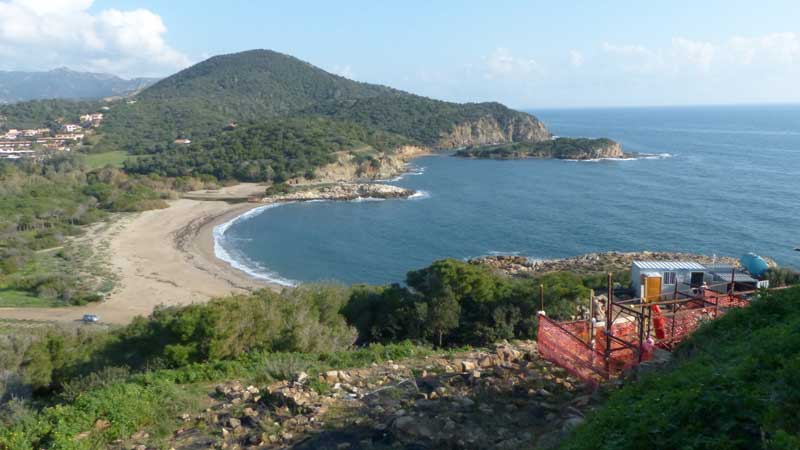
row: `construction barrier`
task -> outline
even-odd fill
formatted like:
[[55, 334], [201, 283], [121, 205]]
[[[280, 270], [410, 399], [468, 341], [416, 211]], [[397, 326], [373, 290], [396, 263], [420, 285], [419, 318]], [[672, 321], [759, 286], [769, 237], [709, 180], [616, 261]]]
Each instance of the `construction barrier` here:
[[[543, 315], [539, 315], [538, 348], [541, 356], [563, 368], [585, 382], [595, 384], [616, 376], [650, 358], [654, 345], [668, 351], [688, 336], [705, 321], [716, 319], [731, 309], [747, 306], [747, 300], [731, 295], [711, 293], [679, 302], [670, 302], [662, 307], [641, 303], [612, 304], [612, 323], [609, 338], [604, 322], [594, 327], [589, 320], [557, 322]], [[590, 339], [592, 328], [594, 336]]]

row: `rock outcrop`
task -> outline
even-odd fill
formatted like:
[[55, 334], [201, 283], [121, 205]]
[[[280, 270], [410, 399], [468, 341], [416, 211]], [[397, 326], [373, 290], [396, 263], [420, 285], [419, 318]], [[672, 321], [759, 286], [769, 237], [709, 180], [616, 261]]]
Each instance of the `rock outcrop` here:
[[500, 118], [492, 116], [482, 117], [476, 120], [461, 123], [456, 125], [448, 132], [442, 133], [436, 147], [444, 149], [453, 149], [472, 146], [482, 146], [516, 142], [535, 142], [550, 139], [550, 134], [542, 122], [529, 114], [518, 113], [508, 117], [502, 116]]
[[320, 200], [339, 200], [344, 201], [362, 199], [376, 199], [407, 198], [415, 194], [415, 191], [395, 186], [382, 184], [358, 183], [342, 183], [331, 185], [311, 186], [306, 189], [264, 197], [260, 202], [267, 203], [275, 203]]
[[620, 144], [612, 140], [604, 138], [597, 139], [577, 138], [557, 138], [536, 142], [521, 142], [485, 147], [470, 147], [456, 151], [455, 156], [473, 158], [496, 159], [515, 159], [538, 158], [585, 160], [633, 157], [624, 153]]
[[[314, 182], [342, 182], [360, 180], [381, 180], [390, 179], [404, 173], [407, 169], [407, 163], [413, 158], [431, 153], [430, 150], [422, 147], [406, 145], [401, 147], [390, 153], [380, 153], [361, 156], [355, 152], [342, 152], [337, 157], [337, 161], [319, 168], [315, 170]], [[302, 180], [293, 180], [297, 183]]]

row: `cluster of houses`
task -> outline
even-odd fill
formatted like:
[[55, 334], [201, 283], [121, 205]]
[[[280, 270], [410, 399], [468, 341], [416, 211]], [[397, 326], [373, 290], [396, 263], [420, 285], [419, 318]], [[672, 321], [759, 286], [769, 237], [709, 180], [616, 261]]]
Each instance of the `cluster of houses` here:
[[81, 114], [79, 123], [65, 123], [56, 131], [49, 128], [11, 129], [0, 135], [0, 158], [13, 159], [35, 156], [38, 150], [69, 151], [71, 145], [84, 139], [86, 131], [99, 126], [104, 118], [102, 113]]

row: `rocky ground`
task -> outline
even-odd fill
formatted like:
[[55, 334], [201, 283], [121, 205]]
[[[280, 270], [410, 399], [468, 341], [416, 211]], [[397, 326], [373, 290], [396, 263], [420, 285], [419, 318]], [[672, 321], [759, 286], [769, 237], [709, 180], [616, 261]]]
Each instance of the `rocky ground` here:
[[[634, 260], [644, 260], [667, 261], [673, 260], [694, 261], [703, 264], [728, 264], [739, 267], [739, 259], [728, 257], [714, 257], [703, 255], [672, 252], [621, 252], [591, 253], [569, 258], [546, 260], [534, 260], [521, 256], [504, 255], [496, 256], [487, 256], [471, 259], [470, 264], [485, 265], [508, 275], [517, 276], [529, 274], [539, 274], [560, 271], [568, 271], [579, 274], [602, 273], [629, 270]], [[767, 259], [767, 262], [774, 266], [774, 261]]]
[[[236, 381], [218, 385], [208, 394], [212, 405], [200, 413], [182, 415], [184, 426], [175, 432], [168, 445], [179, 450], [208, 448], [231, 449], [383, 449], [387, 448], [488, 449], [552, 448], [600, 400], [562, 370], [539, 358], [534, 341], [498, 344], [490, 350], [461, 353], [412, 361], [393, 362], [360, 369], [327, 372], [315, 378], [298, 372], [292, 381], [283, 381], [264, 386], [245, 385]], [[146, 449], [147, 435], [140, 433], [123, 448]]]

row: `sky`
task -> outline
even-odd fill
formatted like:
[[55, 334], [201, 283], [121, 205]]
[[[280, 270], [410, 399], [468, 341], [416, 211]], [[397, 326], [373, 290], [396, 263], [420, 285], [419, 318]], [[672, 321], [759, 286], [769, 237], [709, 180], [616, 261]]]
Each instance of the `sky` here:
[[702, 104], [800, 103], [800, 0], [590, 1], [407, 1], [399, 2], [353, 1], [326, 1], [96, 0], [0, 0], [0, 70], [47, 70], [58, 67], [112, 73], [124, 76], [166, 76], [214, 55], [262, 47], [290, 54], [331, 72], [360, 81], [383, 84], [430, 97], [459, 102], [496, 100], [516, 108], [691, 105]]

